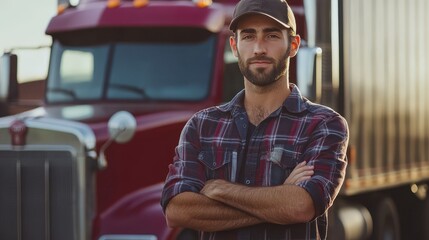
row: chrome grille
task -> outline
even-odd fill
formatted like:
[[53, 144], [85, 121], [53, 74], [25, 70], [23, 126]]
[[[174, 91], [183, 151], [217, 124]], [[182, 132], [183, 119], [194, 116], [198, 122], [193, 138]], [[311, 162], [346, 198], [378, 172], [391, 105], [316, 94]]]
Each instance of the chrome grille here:
[[73, 155], [70, 151], [63, 150], [55, 151], [32, 151], [2, 150], [0, 153], [0, 239], [35, 240], [54, 240], [58, 239], [65, 240], [72, 240], [76, 239], [76, 232], [77, 220], [76, 216], [75, 181], [76, 176]]

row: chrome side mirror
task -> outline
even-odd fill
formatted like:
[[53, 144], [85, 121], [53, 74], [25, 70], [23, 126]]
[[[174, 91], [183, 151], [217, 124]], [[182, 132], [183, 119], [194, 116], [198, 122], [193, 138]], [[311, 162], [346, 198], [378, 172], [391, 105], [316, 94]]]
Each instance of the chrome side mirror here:
[[310, 100], [314, 102], [320, 103], [322, 95], [322, 49], [318, 47], [311, 48], [305, 47], [299, 49], [297, 56], [297, 85], [300, 90], [302, 94]]
[[116, 113], [109, 119], [108, 123], [108, 127], [110, 138], [107, 142], [102, 145], [100, 149], [100, 155], [98, 159], [98, 169], [101, 170], [107, 167], [107, 163], [106, 159], [105, 154], [106, 149], [110, 146], [112, 142], [125, 143], [131, 140], [135, 133], [137, 125], [137, 121], [131, 113], [125, 111], [121, 111]]
[[110, 137], [112, 139], [118, 143], [125, 143], [129, 141], [133, 136], [136, 130], [136, 126], [137, 126], [136, 120], [133, 115], [128, 112], [124, 111], [121, 111], [116, 113], [109, 119], [108, 126]]

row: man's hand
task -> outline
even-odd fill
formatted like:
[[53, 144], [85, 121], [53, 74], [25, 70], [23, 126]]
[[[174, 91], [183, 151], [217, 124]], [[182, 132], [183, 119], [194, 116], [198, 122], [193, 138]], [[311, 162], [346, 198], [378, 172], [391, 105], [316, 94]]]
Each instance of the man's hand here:
[[[296, 185], [303, 181], [310, 179], [314, 172], [314, 166], [306, 165], [305, 160], [296, 166], [285, 181], [284, 184], [291, 184]], [[208, 180], [203, 188], [200, 193], [210, 198], [214, 198], [215, 194], [221, 193], [227, 189], [229, 184], [234, 184], [221, 179], [211, 179], [213, 180]]]
[[291, 224], [302, 223], [307, 222], [314, 218], [315, 214], [314, 204], [310, 195], [306, 190], [296, 185], [300, 182], [311, 177], [313, 170], [313, 166], [305, 166], [305, 164], [299, 164], [292, 172], [289, 178], [282, 185], [267, 187], [253, 187], [229, 182], [225, 180], [217, 179], [207, 181], [200, 193], [208, 198], [222, 203], [252, 216], [262, 222], [267, 222], [284, 225]]
[[200, 192], [202, 194], [206, 196], [206, 197], [213, 198], [217, 193], [221, 193], [225, 190], [223, 190], [227, 184], [234, 184], [226, 181], [227, 180], [217, 179], [211, 179], [213, 180], [208, 180], [203, 188]]
[[307, 166], [305, 160], [297, 165], [285, 181], [284, 184], [292, 184], [296, 185], [303, 181], [310, 179], [311, 177], [314, 173], [314, 166]]

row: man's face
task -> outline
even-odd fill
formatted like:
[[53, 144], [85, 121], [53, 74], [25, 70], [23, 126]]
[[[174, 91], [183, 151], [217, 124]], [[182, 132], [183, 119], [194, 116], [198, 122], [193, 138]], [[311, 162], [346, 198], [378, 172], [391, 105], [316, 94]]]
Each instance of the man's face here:
[[[260, 86], [266, 86], [276, 81], [286, 74], [287, 66], [287, 59], [290, 52], [290, 48], [288, 48], [284, 54], [277, 60], [273, 58], [265, 56], [257, 56], [244, 60], [241, 56], [239, 51], [238, 54], [238, 61], [239, 67], [241, 71], [245, 78], [255, 85]], [[262, 64], [263, 66], [268, 64], [272, 65], [270, 70], [266, 67], [260, 67], [256, 66], [256, 65], [262, 65], [256, 62], [267, 62]], [[250, 66], [255, 65], [255, 69], [251, 70]]]
[[239, 61], [239, 66], [241, 71], [246, 79], [255, 85], [260, 86], [266, 86], [286, 76], [289, 58], [291, 55], [291, 46], [288, 35], [287, 30], [275, 21], [265, 16], [264, 15], [251, 15], [240, 20], [237, 30], [236, 42], [231, 42], [231, 46]]

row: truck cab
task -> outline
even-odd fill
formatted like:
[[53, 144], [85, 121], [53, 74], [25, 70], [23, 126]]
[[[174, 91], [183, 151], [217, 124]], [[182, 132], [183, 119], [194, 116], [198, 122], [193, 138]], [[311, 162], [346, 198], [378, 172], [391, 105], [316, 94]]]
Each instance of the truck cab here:
[[[0, 239], [67, 239], [71, 240], [98, 239], [102, 240], [125, 239], [156, 240], [179, 239], [192, 239], [194, 232], [184, 229], [171, 229], [167, 227], [159, 204], [162, 185], [182, 128], [188, 119], [198, 110], [228, 101], [243, 87], [243, 78], [229, 46], [230, 31], [228, 27], [236, 0], [198, 1], [83, 0], [76, 4], [60, 1], [58, 14], [51, 19], [45, 32], [53, 38], [47, 80], [35, 82], [32, 91], [37, 91], [40, 102], [24, 107], [19, 93], [25, 90], [16, 78], [17, 58], [11, 51], [2, 56], [0, 81], [2, 113], [7, 116], [0, 118], [0, 191], [5, 198], [0, 198]], [[298, 23], [305, 26], [301, 1], [294, 1]], [[294, 66], [291, 75], [297, 74]]]

